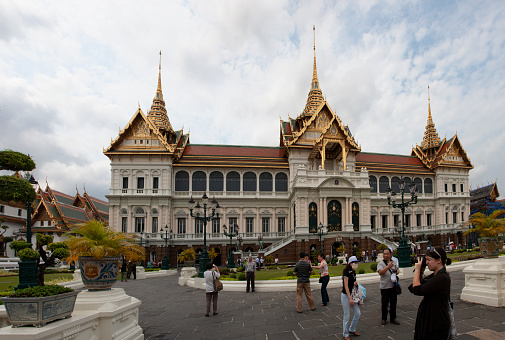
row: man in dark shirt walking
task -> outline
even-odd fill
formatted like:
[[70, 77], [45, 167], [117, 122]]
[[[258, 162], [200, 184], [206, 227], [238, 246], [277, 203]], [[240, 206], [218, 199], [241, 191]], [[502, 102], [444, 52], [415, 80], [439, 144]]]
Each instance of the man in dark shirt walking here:
[[310, 310], [314, 311], [316, 309], [311, 291], [310, 284], [310, 276], [313, 270], [309, 262], [304, 260], [305, 256], [306, 256], [304, 252], [301, 252], [299, 261], [296, 265], [294, 269], [293, 274], [298, 277], [297, 282], [297, 288], [296, 292], [297, 300], [297, 312], [300, 313], [303, 311], [301, 310], [302, 304], [302, 293], [304, 290], [309, 306]]

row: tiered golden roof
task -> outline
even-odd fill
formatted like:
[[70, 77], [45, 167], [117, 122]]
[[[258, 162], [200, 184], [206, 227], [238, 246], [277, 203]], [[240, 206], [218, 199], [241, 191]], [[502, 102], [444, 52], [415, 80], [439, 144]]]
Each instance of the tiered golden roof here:
[[431, 110], [429, 91], [429, 85], [428, 87], [428, 106], [429, 104], [428, 111], [428, 118], [423, 140], [421, 144], [421, 148], [425, 151], [432, 150], [439, 147], [441, 143], [441, 141], [439, 137], [432, 119]]
[[317, 74], [316, 62], [315, 43], [315, 26], [313, 27], [314, 33], [314, 55], [313, 76], [311, 85], [311, 89], [309, 93], [306, 105], [301, 116], [310, 116], [317, 112], [317, 110], [320, 105], [324, 100], [322, 93], [320, 89]]
[[153, 100], [153, 105], [152, 103], [151, 109], [148, 113], [147, 116], [161, 132], [173, 132], [173, 129], [169, 121], [163, 98], [161, 83], [161, 50], [160, 53], [159, 74], [158, 83], [156, 94]]

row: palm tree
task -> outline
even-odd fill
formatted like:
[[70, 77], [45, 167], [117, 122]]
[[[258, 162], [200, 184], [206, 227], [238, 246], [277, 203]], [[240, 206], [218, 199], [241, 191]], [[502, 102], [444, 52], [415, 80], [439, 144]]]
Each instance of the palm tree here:
[[101, 259], [105, 257], [116, 257], [123, 254], [127, 259], [134, 261], [142, 261], [145, 257], [145, 252], [143, 247], [136, 243], [136, 235], [115, 231], [103, 222], [92, 220], [85, 223], [76, 225], [69, 231], [65, 234], [69, 238], [64, 242], [69, 246], [70, 252], [69, 262], [76, 261], [79, 256], [90, 256], [97, 259]]
[[496, 210], [491, 214], [489, 216], [479, 212], [473, 214], [467, 222], [462, 226], [465, 227], [470, 225], [473, 227], [466, 231], [464, 235], [474, 232], [478, 233], [480, 237], [495, 237], [505, 233], [505, 218], [498, 218], [500, 215], [505, 214], [505, 209], [501, 210]]

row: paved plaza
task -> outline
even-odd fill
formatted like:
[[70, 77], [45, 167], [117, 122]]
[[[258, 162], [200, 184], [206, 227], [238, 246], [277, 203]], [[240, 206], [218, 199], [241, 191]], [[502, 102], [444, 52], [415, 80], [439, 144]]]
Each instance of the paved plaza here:
[[[327, 307], [319, 307], [321, 300], [319, 287], [314, 287], [313, 295], [318, 309], [310, 312], [304, 296], [303, 313], [296, 313], [296, 297], [294, 287], [292, 291], [259, 293], [219, 292], [218, 310], [219, 314], [215, 316], [205, 317], [205, 294], [203, 290], [177, 285], [177, 275], [118, 283], [114, 286], [124, 288], [128, 294], [141, 300], [139, 321], [145, 335], [145, 339], [263, 339], [273, 340], [296, 339], [342, 339], [342, 319], [343, 313], [340, 301], [340, 290], [333, 288], [329, 290], [330, 302]], [[409, 293], [407, 289], [407, 281], [403, 280], [403, 294], [399, 296], [397, 312], [401, 325], [380, 325], [380, 294], [378, 284], [366, 284], [367, 295], [358, 327], [359, 339], [412, 339], [417, 309], [421, 299]], [[505, 308], [491, 307], [463, 302], [458, 298], [464, 285], [464, 275], [462, 271], [450, 272], [452, 280], [451, 298], [455, 303], [455, 318], [459, 335], [457, 339], [481, 339], [492, 340], [505, 339]], [[341, 280], [335, 276], [332, 280]]]

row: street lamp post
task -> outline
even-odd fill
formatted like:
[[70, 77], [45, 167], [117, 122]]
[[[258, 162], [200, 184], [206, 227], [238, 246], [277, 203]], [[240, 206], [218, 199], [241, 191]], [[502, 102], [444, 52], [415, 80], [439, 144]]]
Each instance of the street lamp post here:
[[[210, 261], [207, 250], [206, 243], [206, 230], [207, 222], [215, 218], [219, 218], [219, 212], [216, 212], [220, 207], [218, 202], [213, 198], [211, 202], [212, 206], [209, 216], [207, 216], [208, 204], [208, 196], [204, 192], [202, 199], [203, 206], [204, 207], [200, 206], [200, 202], [195, 203], [192, 196], [189, 201], [190, 207], [190, 216], [194, 218], [197, 221], [202, 221], [204, 226], [204, 248], [201, 256], [199, 262], [199, 270], [198, 277], [203, 279], [203, 275], [206, 270], [207, 263]], [[195, 210], [195, 213], [192, 211]]]
[[401, 203], [396, 204], [396, 193], [389, 188], [386, 190], [388, 202], [388, 204], [394, 208], [399, 208], [402, 212], [402, 222], [401, 237], [400, 244], [398, 248], [398, 252], [399, 264], [400, 268], [405, 268], [411, 266], [410, 257], [410, 248], [408, 244], [407, 240], [405, 236], [405, 209], [410, 205], [417, 204], [419, 190], [415, 184], [411, 183], [409, 188], [411, 195], [410, 201], [405, 201], [404, 196], [405, 183], [403, 179], [399, 183], [401, 198]]
[[239, 229], [238, 225], [234, 224], [233, 226], [230, 226], [230, 231], [228, 234], [226, 225], [223, 225], [223, 232], [225, 236], [230, 238], [230, 247], [228, 259], [228, 263], [227, 267], [230, 268], [234, 268], [234, 258], [232, 249], [233, 243], [232, 244], [232, 239], [234, 236], [238, 236], [238, 229]]
[[164, 270], [168, 270], [170, 266], [169, 265], [169, 260], [167, 254], [167, 248], [168, 234], [170, 231], [170, 239], [172, 239], [173, 233], [173, 231], [171, 227], [170, 230], [166, 224], [165, 228], [162, 227], [161, 229], [162, 237], [163, 239], [163, 231], [165, 231], [165, 238], [164, 236], [165, 242], [165, 252], [164, 257], [162, 260], [162, 264], [161, 269]]
[[322, 223], [320, 221], [319, 227], [318, 225], [318, 230], [317, 235], [319, 236], [320, 246], [319, 252], [322, 252], [322, 236], [323, 236], [329, 233], [328, 232], [324, 232], [324, 227]]
[[[140, 246], [143, 247], [144, 247], [143, 242], [143, 233], [141, 230], [140, 235]], [[144, 257], [142, 261], [141, 262], [141, 266], [144, 267], [145, 265], [145, 254]]]

